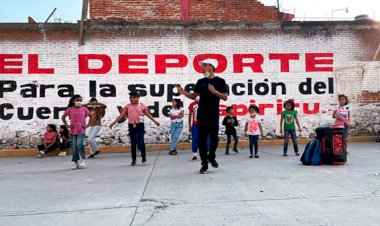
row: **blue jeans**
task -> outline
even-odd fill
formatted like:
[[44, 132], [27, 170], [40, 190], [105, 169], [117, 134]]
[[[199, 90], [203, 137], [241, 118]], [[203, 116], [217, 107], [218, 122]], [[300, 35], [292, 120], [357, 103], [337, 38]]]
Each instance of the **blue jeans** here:
[[[192, 151], [195, 155], [198, 151], [199, 145], [198, 128], [198, 125], [192, 125]], [[208, 136], [207, 143], [207, 148], [209, 151], [210, 145], [210, 140]]]
[[79, 156], [79, 155], [83, 158], [81, 159], [86, 159], [85, 157], [85, 153], [84, 144], [83, 140], [85, 136], [85, 134], [80, 134], [78, 135], [70, 135], [72, 147], [72, 161], [76, 162], [80, 159]]
[[293, 144], [295, 154], [296, 153], [298, 153], [298, 147], [297, 142], [296, 131], [294, 130], [284, 130], [284, 151], [282, 152], [287, 153], [288, 146], [289, 140], [289, 136], [290, 134]]
[[144, 137], [145, 130], [144, 127], [144, 123], [138, 123], [135, 128], [133, 124], [128, 124], [129, 130], [130, 139], [131, 143], [132, 160], [135, 161], [136, 161], [136, 157], [137, 145], [139, 145], [140, 150], [142, 159], [146, 159], [146, 153]]
[[181, 134], [183, 127], [183, 121], [179, 122], [171, 122], [171, 144], [170, 149], [172, 150], [176, 150], [177, 148], [177, 142]]
[[249, 146], [250, 154], [253, 155], [253, 145], [255, 150], [255, 155], [259, 154], [258, 153], [258, 145], [259, 135], [250, 135], [248, 136], [249, 140]]
[[89, 127], [87, 131], [88, 131], [88, 141], [90, 148], [90, 153], [93, 154], [97, 151], [98, 151], [98, 147], [97, 143], [95, 139], [97, 135], [101, 129], [101, 126], [93, 126]]

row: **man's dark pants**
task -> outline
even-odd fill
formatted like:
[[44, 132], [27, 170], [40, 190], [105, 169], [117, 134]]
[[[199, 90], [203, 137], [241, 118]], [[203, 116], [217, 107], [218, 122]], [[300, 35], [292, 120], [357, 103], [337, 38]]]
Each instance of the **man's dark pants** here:
[[[215, 118], [217, 119], [204, 119], [198, 120], [198, 124], [199, 146], [199, 151], [202, 162], [203, 167], [208, 165], [208, 161], [213, 162], [215, 161], [215, 153], [218, 146], [218, 142], [219, 140], [218, 136], [219, 130], [219, 118]], [[208, 135], [210, 139], [210, 144], [209, 153], [206, 152], [208, 152], [207, 141]]]

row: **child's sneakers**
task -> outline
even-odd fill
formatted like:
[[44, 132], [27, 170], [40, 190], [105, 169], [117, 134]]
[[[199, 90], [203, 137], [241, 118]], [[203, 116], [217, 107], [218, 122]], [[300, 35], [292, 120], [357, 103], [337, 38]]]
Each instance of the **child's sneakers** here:
[[237, 153], [239, 153], [239, 152], [236, 147], [235, 149], [234, 147], [233, 151]]
[[147, 159], [146, 161], [146, 158], [143, 158], [142, 161], [143, 164], [146, 163]]
[[57, 155], [61, 157], [66, 156], [66, 152], [61, 151], [61, 152]]
[[294, 154], [297, 156], [301, 155], [297, 152]]
[[87, 162], [84, 158], [79, 164], [79, 168], [86, 168]]
[[249, 158], [253, 158], [253, 155], [250, 155]]
[[40, 158], [42, 158], [46, 156], [46, 153], [43, 151], [39, 151], [39, 153], [37, 157]]
[[177, 151], [175, 150], [170, 150], [169, 153], [169, 155], [177, 155]]
[[197, 159], [197, 156], [198, 155], [194, 154], [191, 160], [194, 161], [198, 160]]
[[73, 162], [71, 168], [72, 170], [79, 169], [79, 165], [78, 162]]
[[131, 166], [135, 166], [136, 165], [136, 161], [134, 159], [131, 163]]
[[253, 157], [258, 158], [259, 158], [259, 154], [258, 156], [257, 154]]
[[287, 153], [283, 153], [283, 156], [288, 156]]

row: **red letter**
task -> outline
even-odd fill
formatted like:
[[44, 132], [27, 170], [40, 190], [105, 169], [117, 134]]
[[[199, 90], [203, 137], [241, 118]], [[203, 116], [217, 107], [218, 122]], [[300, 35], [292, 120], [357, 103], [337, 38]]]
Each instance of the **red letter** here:
[[199, 62], [200, 62], [206, 59], [211, 58], [209, 59], [214, 59], [218, 61], [218, 65], [216, 69], [215, 70], [216, 73], [221, 73], [225, 71], [227, 66], [227, 60], [225, 56], [221, 54], [202, 54], [195, 56], [195, 57], [193, 61], [193, 66], [196, 72], [201, 73], [203, 72], [201, 66], [199, 66]]
[[275, 106], [272, 104], [259, 104], [259, 115], [265, 115], [265, 109], [268, 108], [272, 108]]
[[[181, 68], [186, 66], [188, 62], [188, 58], [185, 55], [181, 54], [158, 54], [156, 55], [155, 56], [155, 68], [156, 66], [155, 73], [158, 74], [164, 74], [166, 73], [166, 69], [170, 67], [173, 68]], [[167, 59], [176, 60], [178, 61], [176, 62], [167, 62]]]
[[227, 106], [225, 105], [219, 105], [219, 112], [220, 116], [226, 116], [227, 114], [226, 110]]
[[28, 57], [28, 73], [31, 74], [54, 74], [54, 68], [39, 68], [38, 58], [39, 60], [38, 54], [29, 54]]
[[22, 59], [22, 54], [0, 54], [0, 74], [22, 74], [22, 67], [18, 68], [12, 67], [5, 67], [8, 66], [22, 66], [22, 61], [15, 61], [17, 60], [8, 61], [5, 59]]
[[304, 103], [303, 106], [303, 110], [304, 114], [317, 114], [319, 111], [320, 104], [318, 103], [314, 103], [314, 107], [311, 111], [309, 108], [309, 104], [308, 103]]
[[[236, 73], [243, 73], [243, 67], [249, 67], [251, 68], [253, 72], [257, 72], [262, 73], [263, 71], [261, 65], [262, 65], [264, 61], [264, 57], [260, 54], [234, 54], [233, 57], [233, 61], [234, 65], [233, 72]], [[243, 59], [248, 59], [253, 59], [253, 62], [244, 62], [243, 64]]]
[[[306, 68], [306, 72], [316, 72], [329, 71], [333, 71], [333, 66], [332, 68], [333, 62], [333, 53], [306, 53], [305, 56], [305, 60], [306, 60], [305, 64]], [[331, 65], [331, 67], [316, 67], [319, 65]], [[316, 59], [318, 58], [326, 58], [324, 59]]]
[[[79, 70], [79, 74], [104, 74], [108, 73], [111, 69], [112, 66], [112, 62], [111, 58], [107, 55], [103, 54], [79, 54], [78, 57]], [[89, 68], [89, 60], [99, 60], [102, 62], [102, 66], [99, 68]]]
[[271, 53], [273, 54], [269, 54], [269, 59], [272, 60], [280, 60], [281, 73], [282, 72], [289, 72], [289, 61], [292, 60], [299, 60], [299, 54], [297, 53]]
[[[119, 73], [122, 74], [122, 73], [129, 74], [147, 74], [149, 73], [148, 68], [137, 68], [137, 66], [142, 66], [146, 67], [148, 66], [148, 62], [147, 61], [143, 61], [142, 59], [146, 60], [148, 59], [148, 55], [144, 54], [138, 54], [132, 55], [119, 55]], [[135, 61], [135, 59], [139, 59], [141, 61]]]
[[242, 104], [232, 104], [232, 106], [234, 110], [235, 115], [238, 116], [243, 116], [247, 114], [248, 113], [248, 109], [246, 105]]

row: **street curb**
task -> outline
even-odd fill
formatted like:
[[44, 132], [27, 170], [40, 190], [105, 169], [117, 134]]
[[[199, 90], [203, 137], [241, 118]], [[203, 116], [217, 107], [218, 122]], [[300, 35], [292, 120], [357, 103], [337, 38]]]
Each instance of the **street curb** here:
[[[34, 157], [38, 154], [36, 149], [4, 149], [0, 151], [0, 158], [13, 157]], [[101, 146], [99, 147], [101, 154], [118, 153], [126, 153], [130, 152], [130, 144], [126, 145], [108, 146]], [[169, 151], [170, 144], [146, 144], [146, 151]], [[360, 137], [351, 137], [350, 142], [376, 142], [376, 136], [362, 136]], [[260, 146], [276, 146], [284, 144], [282, 139], [277, 139], [275, 140], [260, 140], [259, 143]], [[177, 146], [179, 150], [191, 150], [191, 143], [179, 143]], [[248, 140], [240, 140], [238, 147], [240, 148], [244, 148], [248, 147]], [[304, 144], [309, 143], [310, 139], [301, 138], [303, 139], [297, 139], [298, 144]], [[218, 143], [219, 144], [218, 148], [225, 148], [226, 144], [225, 140]], [[60, 151], [56, 150], [48, 154], [50, 156], [57, 156]], [[67, 149], [67, 154], [71, 154], [71, 149]], [[90, 148], [86, 147], [86, 153], [89, 154], [89, 149]]]

